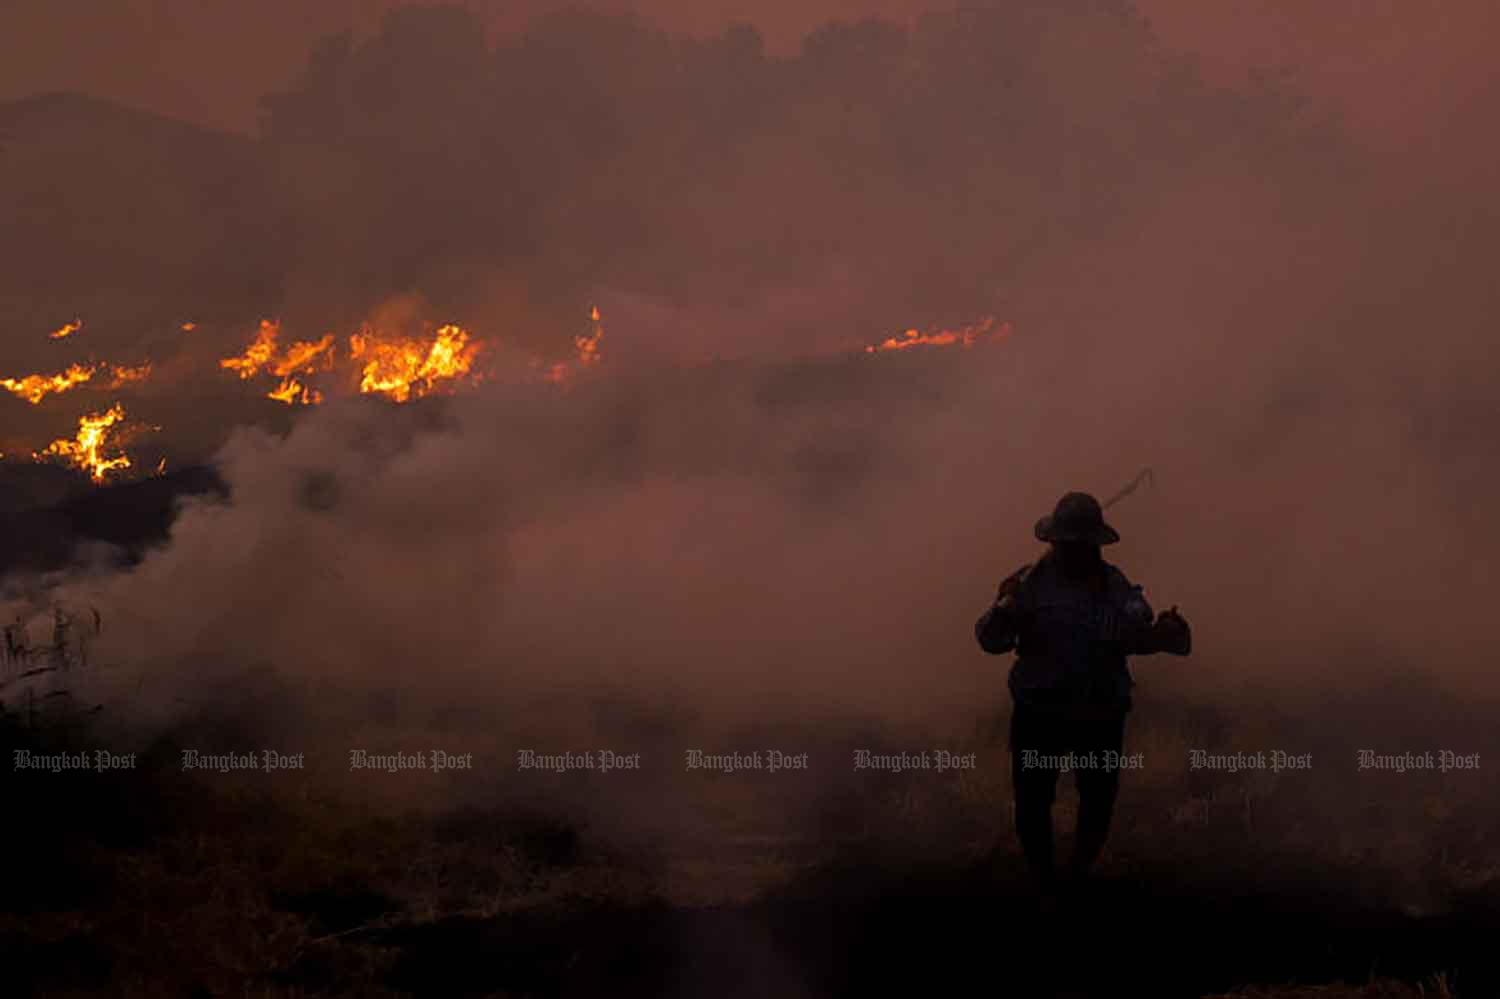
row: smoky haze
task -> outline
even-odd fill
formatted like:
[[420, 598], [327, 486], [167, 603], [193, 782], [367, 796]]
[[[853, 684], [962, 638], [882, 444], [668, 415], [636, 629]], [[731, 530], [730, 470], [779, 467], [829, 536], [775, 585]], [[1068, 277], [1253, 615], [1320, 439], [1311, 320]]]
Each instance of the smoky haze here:
[[[187, 345], [213, 386], [212, 357], [241, 347], [263, 314], [309, 332], [350, 327], [396, 297], [416, 297], [487, 336], [560, 357], [590, 305], [600, 305], [608, 332], [601, 370], [563, 394], [498, 385], [407, 410], [350, 399], [302, 414], [284, 437], [240, 419], [188, 373], [152, 389], [181, 423], [219, 426], [230, 504], [187, 504], [167, 545], [129, 573], [81, 573], [62, 594], [108, 615], [98, 655], [147, 685], [133, 704], [154, 717], [231, 698], [245, 675], [274, 675], [333, 700], [385, 692], [412, 706], [602, 688], [732, 715], [851, 709], [894, 720], [997, 703], [1002, 665], [977, 651], [970, 628], [1001, 577], [1037, 553], [1030, 526], [1068, 488], [1108, 493], [1148, 465], [1157, 480], [1111, 512], [1126, 540], [1111, 554], [1159, 607], [1179, 603], [1196, 628], [1193, 659], [1136, 666], [1144, 692], [1181, 682], [1211, 699], [1259, 682], [1308, 703], [1394, 673], [1491, 695], [1495, 472], [1487, 454], [1498, 422], [1493, 367], [1494, 147], [1477, 104], [1454, 118], [1443, 159], [1371, 151], [1285, 88], [1212, 86], [1125, 4], [1080, 2], [960, 9], [901, 26], [873, 21], [826, 25], [789, 55], [770, 55], [753, 28], [689, 40], [636, 17], [552, 14], [493, 44], [474, 15], [457, 8], [403, 8], [366, 37], [329, 37], [287, 88], [268, 96], [256, 140], [166, 131], [111, 155], [125, 166], [103, 171], [90, 122], [124, 112], [73, 99], [11, 106], [14, 138], [5, 153], [15, 204], [47, 204], [5, 235], [6, 295], [32, 321], [87, 309], [98, 344], [144, 352], [169, 320], [202, 313], [210, 338]], [[909, 326], [956, 325], [991, 314], [1015, 327], [1004, 343], [865, 356], [858, 348]], [[141, 190], [175, 209], [171, 227], [139, 212]]]

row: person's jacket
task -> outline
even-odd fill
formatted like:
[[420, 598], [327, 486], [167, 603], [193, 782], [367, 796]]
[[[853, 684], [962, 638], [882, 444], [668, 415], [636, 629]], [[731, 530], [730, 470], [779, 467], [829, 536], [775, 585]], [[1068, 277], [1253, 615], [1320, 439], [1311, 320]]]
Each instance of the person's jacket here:
[[[1009, 676], [1009, 689], [1019, 704], [1084, 704], [1128, 708], [1133, 681], [1125, 659], [1128, 655], [1180, 650], [1163, 646], [1154, 625], [1154, 614], [1140, 587], [1131, 583], [1119, 569], [1105, 561], [1086, 579], [1068, 578], [1050, 553], [1034, 565], [976, 624], [976, 639], [985, 652], [1001, 654], [1014, 650], [1018, 654]], [[1183, 635], [1181, 652], [1187, 651]]]

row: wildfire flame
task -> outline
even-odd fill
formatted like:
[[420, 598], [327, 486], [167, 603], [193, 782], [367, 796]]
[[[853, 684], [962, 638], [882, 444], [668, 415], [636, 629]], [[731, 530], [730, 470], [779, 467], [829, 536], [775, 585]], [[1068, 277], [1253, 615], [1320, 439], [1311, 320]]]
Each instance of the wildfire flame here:
[[580, 366], [585, 367], [598, 363], [601, 357], [599, 343], [603, 335], [600, 313], [597, 307], [592, 307], [590, 318], [595, 327], [590, 334], [575, 336], [574, 342], [577, 353], [577, 361]]
[[[275, 381], [264, 393], [270, 399], [289, 405], [313, 406], [325, 401], [317, 384], [321, 373], [338, 371], [339, 384], [352, 389], [356, 381], [361, 394], [380, 394], [399, 404], [449, 390], [482, 377], [475, 360], [486, 345], [461, 326], [448, 323], [421, 335], [402, 335], [366, 326], [349, 337], [346, 354], [340, 354], [335, 334], [279, 346], [280, 323], [261, 319], [254, 337], [241, 354], [219, 360], [219, 366], [245, 381], [264, 376]], [[119, 439], [125, 408], [117, 401], [107, 410], [81, 416], [75, 438], [54, 440], [44, 451], [31, 453], [34, 460], [61, 459], [88, 472], [94, 483], [104, 483], [111, 474], [133, 466]], [[0, 387], [35, 405], [51, 394], [63, 393], [97, 378], [101, 388], [116, 389], [150, 378], [153, 366], [149, 360], [135, 366], [102, 363], [74, 364], [62, 372], [0, 379]], [[915, 347], [967, 347], [1008, 336], [1013, 328], [991, 316], [959, 328], [910, 329], [862, 349], [871, 354], [904, 350]], [[565, 386], [580, 373], [599, 364], [604, 331], [599, 308], [589, 309], [590, 328], [572, 338], [574, 357], [549, 364], [536, 357], [530, 361], [532, 376]], [[51, 335], [59, 340], [83, 327], [76, 320]], [[197, 323], [182, 322], [181, 331], [191, 332]], [[165, 472], [164, 458], [156, 467], [156, 475]]]
[[383, 340], [367, 330], [350, 336], [350, 354], [353, 359], [364, 361], [359, 389], [364, 394], [379, 393], [401, 403], [430, 394], [443, 386], [470, 375], [480, 345], [471, 342], [471, 335], [460, 326], [449, 324], [438, 328], [430, 342], [423, 338], [404, 338], [396, 340]]
[[280, 377], [285, 377], [299, 371], [311, 372], [321, 365], [324, 369], [332, 367], [334, 359], [332, 348], [335, 340], [334, 334], [328, 334], [318, 341], [312, 342], [297, 341], [288, 346], [280, 359], [273, 362], [270, 367], [272, 373]]
[[1011, 328], [1009, 323], [998, 323], [992, 315], [976, 323], [953, 330], [943, 329], [925, 333], [915, 328], [908, 329], [901, 337], [891, 337], [878, 344], [864, 347], [867, 353], [873, 353], [902, 350], [918, 346], [950, 346], [956, 344], [966, 348], [983, 339], [995, 339], [1008, 334]]
[[323, 399], [321, 392], [309, 388], [293, 377], [289, 376], [282, 379], [278, 386], [267, 394], [268, 398], [291, 405], [297, 404], [308, 405], [316, 405], [321, 403]]
[[105, 449], [111, 445], [112, 428], [125, 418], [125, 412], [120, 403], [116, 403], [106, 412], [88, 414], [80, 418], [78, 431], [74, 439], [57, 439], [42, 452], [32, 454], [36, 460], [43, 460], [48, 456], [62, 458], [72, 465], [88, 472], [95, 483], [103, 483], [111, 472], [131, 467], [130, 457], [122, 451], [111, 456], [105, 455]]
[[590, 318], [593, 328], [589, 333], [574, 336], [575, 357], [572, 362], [556, 362], [547, 367], [542, 376], [544, 380], [554, 383], [563, 383], [576, 371], [592, 366], [600, 361], [601, 354], [599, 345], [604, 333], [598, 306], [591, 308]]
[[49, 375], [33, 374], [20, 379], [8, 378], [0, 379], [0, 386], [34, 405], [50, 394], [65, 392], [90, 380], [96, 372], [94, 368], [75, 364], [69, 367], [66, 371]]
[[150, 376], [152, 369], [152, 363], [148, 361], [136, 367], [118, 366], [112, 367], [113, 379], [107, 387], [112, 390], [125, 386], [124, 385], [143, 381]]
[[262, 369], [271, 363], [276, 349], [276, 341], [279, 334], [279, 324], [270, 320], [261, 320], [255, 339], [241, 355], [220, 360], [220, 368], [235, 371], [241, 380], [247, 380], [253, 377]]
[[47, 395], [65, 392], [90, 381], [102, 370], [108, 370], [113, 378], [105, 388], [116, 389], [128, 384], [144, 381], [151, 373], [152, 365], [149, 361], [137, 366], [107, 365], [86, 366], [75, 363], [63, 372], [52, 374], [32, 374], [19, 379], [9, 378], [0, 379], [0, 386], [34, 405], [39, 404]]
[[268, 398], [288, 404], [314, 405], [322, 401], [321, 393], [310, 388], [293, 375], [308, 374], [320, 369], [331, 369], [334, 362], [334, 334], [329, 334], [316, 341], [295, 341], [278, 353], [279, 323], [262, 319], [253, 342], [239, 355], [221, 360], [220, 367], [235, 372], [241, 380], [248, 380], [263, 372], [279, 378], [279, 385], [267, 393]]
[[64, 371], [54, 374], [32, 374], [19, 379], [13, 378], [0, 379], [0, 386], [34, 405], [39, 404], [47, 395], [65, 392], [92, 380], [101, 369], [107, 369], [113, 377], [106, 389], [117, 389], [128, 384], [144, 381], [151, 373], [152, 365], [149, 361], [137, 366], [105, 365], [86, 366], [75, 364]]
[[83, 324], [80, 318], [66, 324], [49, 334], [49, 339], [64, 339], [81, 329]]

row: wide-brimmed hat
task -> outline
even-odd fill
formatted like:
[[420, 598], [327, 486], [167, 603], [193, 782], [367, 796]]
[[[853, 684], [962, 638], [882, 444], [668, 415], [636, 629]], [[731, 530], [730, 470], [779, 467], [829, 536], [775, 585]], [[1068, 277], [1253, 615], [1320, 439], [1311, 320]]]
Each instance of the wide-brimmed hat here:
[[1081, 492], [1069, 492], [1058, 501], [1052, 514], [1043, 517], [1036, 523], [1035, 534], [1038, 539], [1047, 542], [1077, 542], [1101, 545], [1113, 544], [1120, 540], [1119, 534], [1104, 521], [1103, 510], [1097, 499], [1089, 494]]

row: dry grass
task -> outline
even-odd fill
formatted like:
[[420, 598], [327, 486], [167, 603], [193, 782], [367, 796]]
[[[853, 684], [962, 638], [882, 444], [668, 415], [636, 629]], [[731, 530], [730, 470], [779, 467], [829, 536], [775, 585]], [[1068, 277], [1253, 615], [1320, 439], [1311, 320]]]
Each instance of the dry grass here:
[[[924, 863], [960, 869], [998, 844], [1015, 868], [1007, 755], [1000, 718], [966, 732], [918, 732], [896, 750], [937, 746], [980, 757], [978, 769], [859, 777], [809, 791], [812, 815], [774, 808], [786, 785], [728, 780], [690, 784], [694, 796], [692, 845], [645, 864], [608, 851], [587, 832], [547, 816], [500, 809], [399, 813], [281, 781], [276, 796], [226, 777], [188, 782], [169, 765], [156, 781], [175, 790], [138, 806], [157, 821], [134, 841], [122, 843], [92, 834], [121, 822], [110, 800], [58, 820], [75, 838], [64, 852], [19, 855], [80, 882], [78, 891], [44, 892], [41, 903], [0, 910], [0, 956], [26, 953], [31, 975], [14, 994], [87, 995], [387, 996], [401, 952], [392, 935], [608, 904], [617, 913], [665, 900], [677, 906], [741, 905], [758, 893], [798, 880], [817, 856], [872, 863], [921, 856]], [[1206, 729], [1198, 718], [1161, 710], [1133, 718], [1127, 750], [1146, 753], [1148, 767], [1126, 775], [1115, 832], [1100, 869], [1107, 874], [1207, 869], [1251, 885], [1266, 871], [1317, 869], [1345, 886], [1364, 885], [1375, 904], [1440, 911], [1452, 896], [1495, 890], [1500, 845], [1483, 788], [1430, 776], [1400, 785], [1399, 809], [1386, 799], [1391, 782], [1358, 784], [1331, 766], [1302, 779], [1256, 771], [1204, 777], [1186, 768], [1186, 747], [1224, 749], [1277, 734], [1249, 726]], [[1363, 985], [1247, 986], [1211, 999], [1456, 999], [1456, 987], [1440, 976], [1423, 983], [1375, 979]], [[1065, 832], [1074, 817], [1071, 782], [1065, 780], [1056, 817]], [[810, 816], [818, 836], [806, 836]]]

